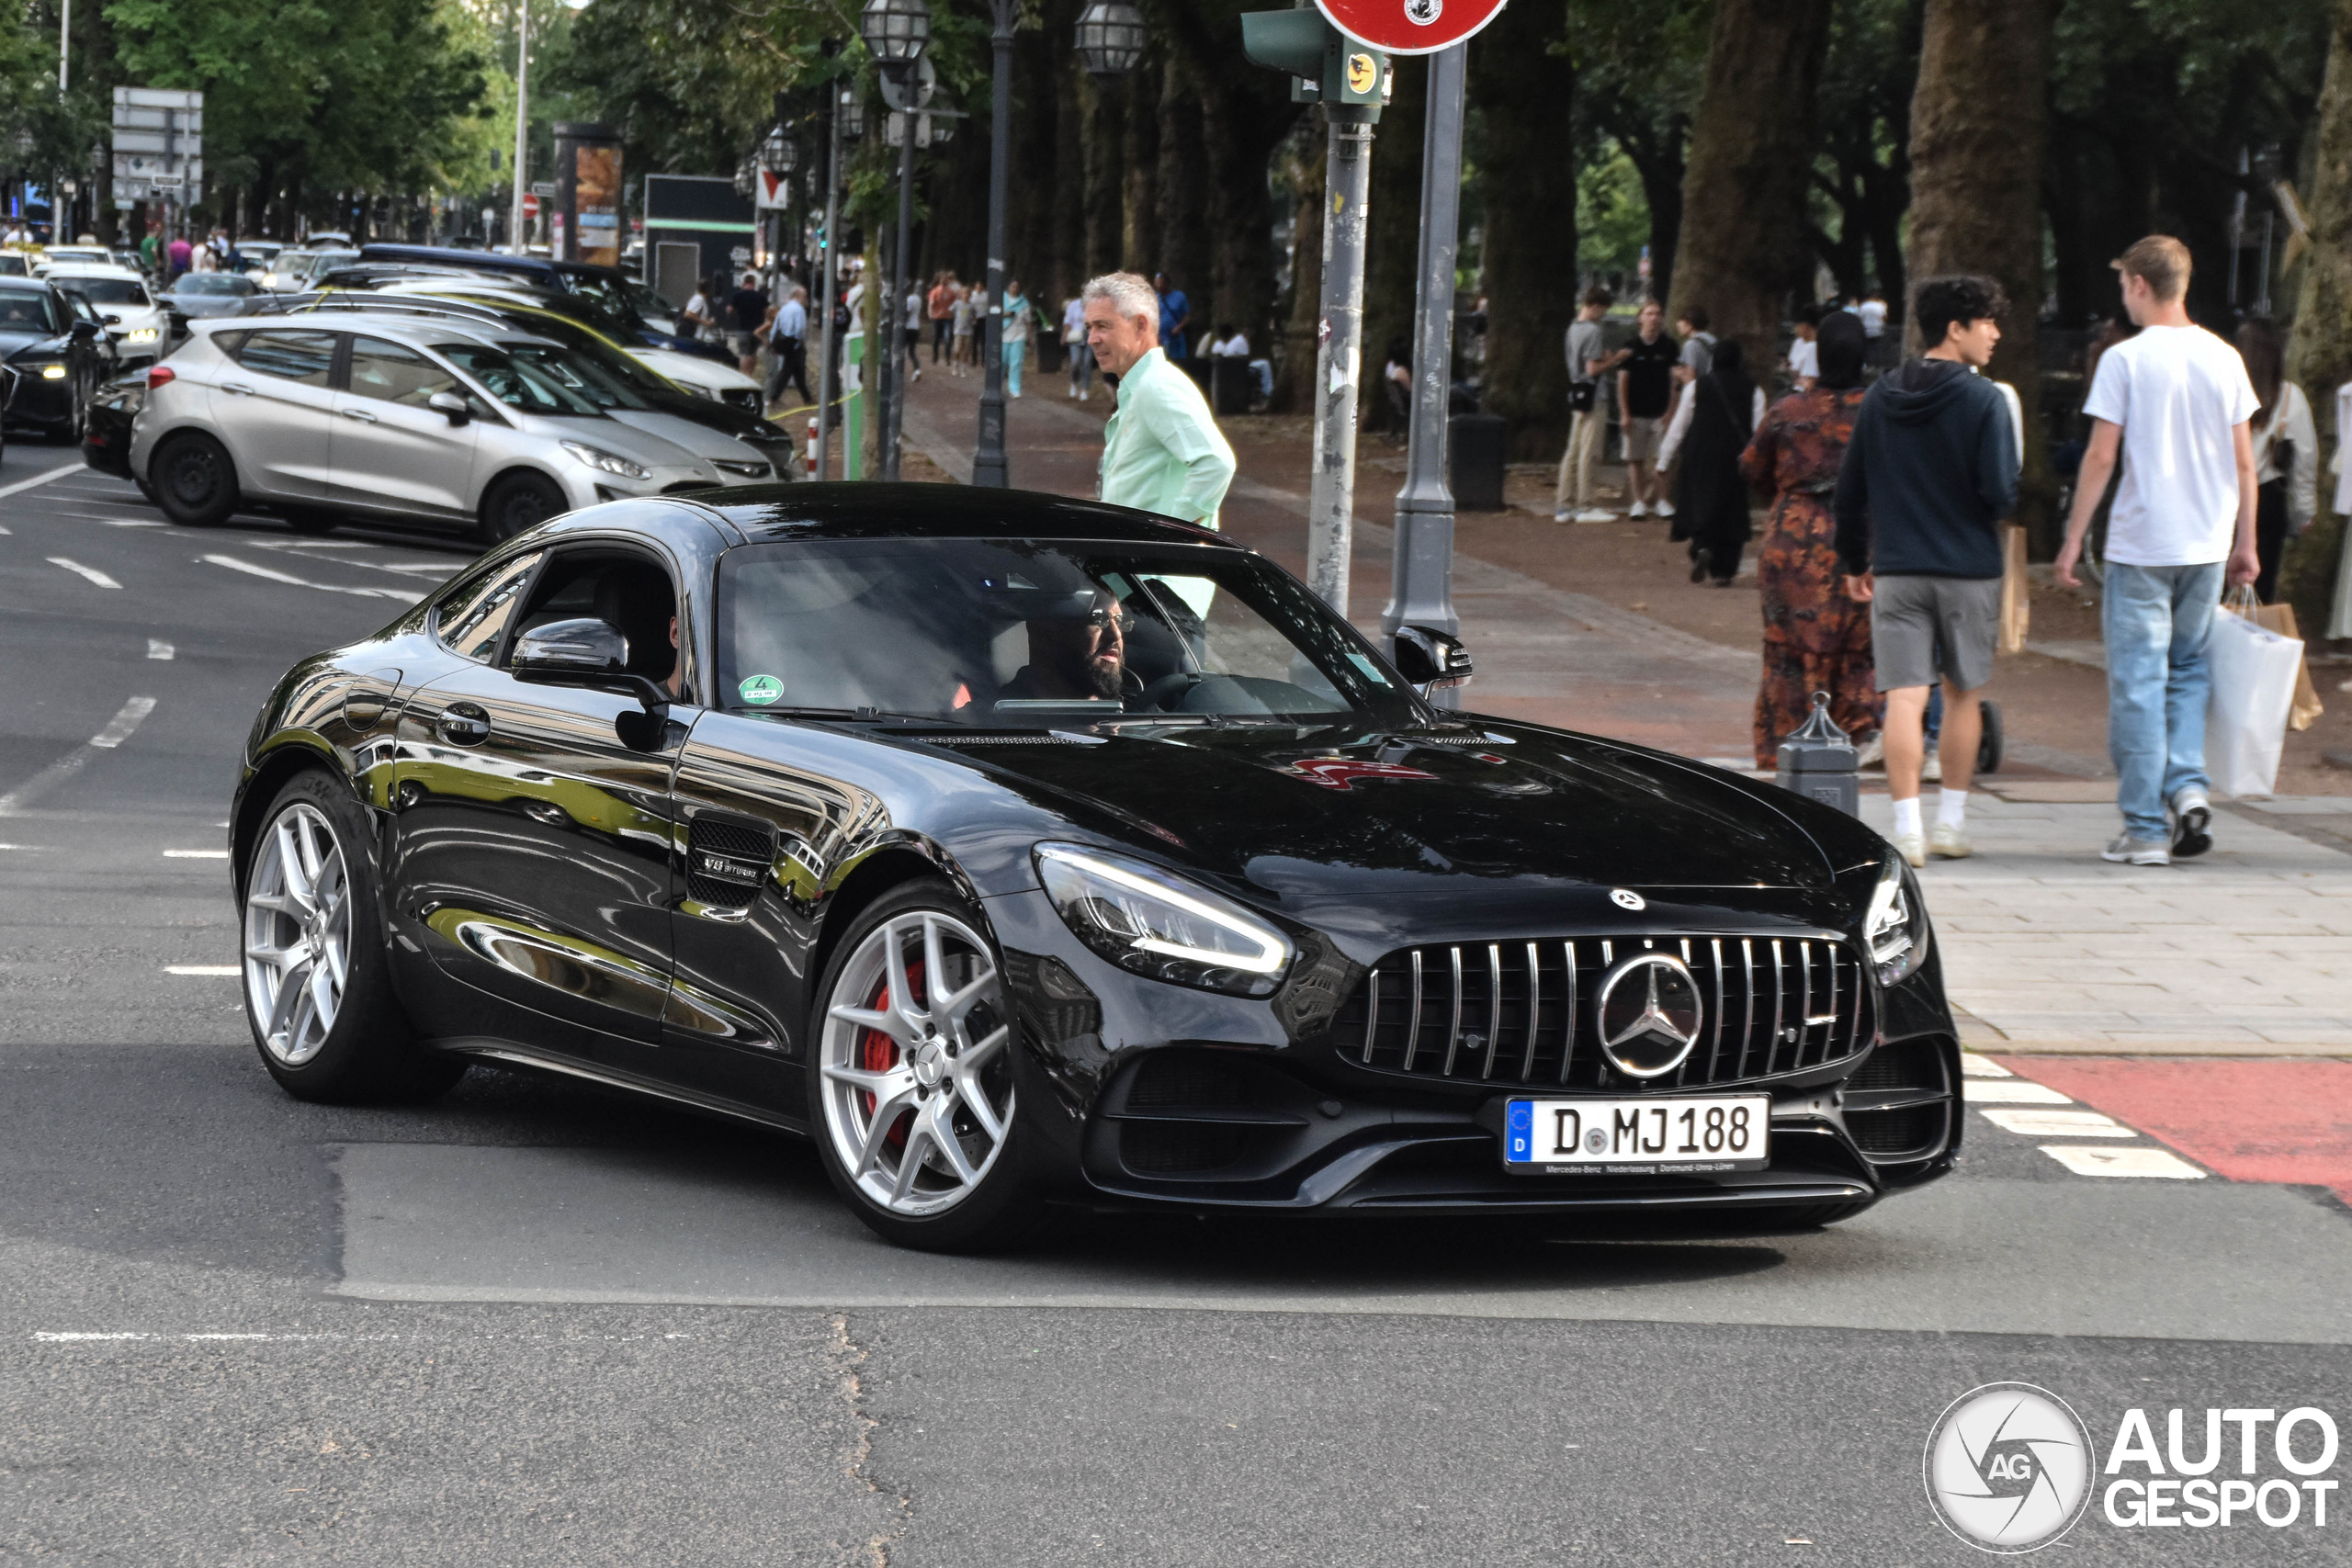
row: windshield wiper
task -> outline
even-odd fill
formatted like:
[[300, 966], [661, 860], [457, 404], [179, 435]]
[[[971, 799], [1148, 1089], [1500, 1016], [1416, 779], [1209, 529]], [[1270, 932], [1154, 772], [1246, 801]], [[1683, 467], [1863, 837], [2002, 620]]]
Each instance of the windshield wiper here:
[[728, 711], [745, 715], [786, 716], [826, 719], [859, 723], [910, 723], [945, 728], [968, 728], [939, 716], [866, 707], [785, 706], [741, 705], [731, 705]]

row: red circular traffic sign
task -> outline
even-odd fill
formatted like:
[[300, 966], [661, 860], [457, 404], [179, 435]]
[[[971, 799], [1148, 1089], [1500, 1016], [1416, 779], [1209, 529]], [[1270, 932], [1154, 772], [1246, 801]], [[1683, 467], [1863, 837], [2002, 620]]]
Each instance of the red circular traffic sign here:
[[526, 193], [523, 199], [523, 211], [526, 218], [536, 218], [539, 211], [539, 199], [535, 193]]
[[1470, 38], [1498, 15], [1506, 0], [1315, 0], [1324, 17], [1345, 34], [1388, 53], [1408, 55], [1433, 53]]

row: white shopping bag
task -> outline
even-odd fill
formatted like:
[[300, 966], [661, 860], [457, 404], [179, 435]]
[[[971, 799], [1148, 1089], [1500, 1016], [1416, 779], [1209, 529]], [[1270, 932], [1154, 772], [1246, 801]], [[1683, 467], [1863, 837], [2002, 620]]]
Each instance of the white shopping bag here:
[[2259, 626], [2249, 615], [2229, 612], [2226, 607], [2214, 617], [2207, 649], [2211, 684], [2207, 720], [2206, 767], [2213, 790], [2231, 796], [2266, 796], [2274, 793], [2283, 740], [2304, 651], [2302, 643]]

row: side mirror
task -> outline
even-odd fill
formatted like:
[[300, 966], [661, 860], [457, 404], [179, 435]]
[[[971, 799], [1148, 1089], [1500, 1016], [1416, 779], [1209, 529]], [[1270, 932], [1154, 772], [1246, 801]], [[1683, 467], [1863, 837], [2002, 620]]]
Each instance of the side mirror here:
[[667, 729], [670, 696], [666, 690], [646, 677], [626, 671], [628, 650], [626, 636], [608, 623], [592, 616], [548, 623], [521, 634], [508, 663], [513, 678], [526, 683], [572, 686], [616, 692], [636, 697], [643, 712], [616, 715], [616, 733], [632, 750], [651, 751], [660, 749]]
[[74, 340], [87, 342], [97, 336], [102, 330], [96, 322], [77, 318], [71, 325], [68, 335]]
[[[471, 411], [463, 396], [452, 391], [435, 392], [428, 398], [426, 407], [445, 415], [453, 427], [466, 425], [472, 417]], [[579, 623], [560, 623], [570, 625]]]
[[1431, 628], [1409, 625], [1399, 627], [1394, 637], [1392, 659], [1399, 673], [1425, 697], [1439, 689], [1465, 686], [1476, 673], [1472, 658], [1458, 637]]

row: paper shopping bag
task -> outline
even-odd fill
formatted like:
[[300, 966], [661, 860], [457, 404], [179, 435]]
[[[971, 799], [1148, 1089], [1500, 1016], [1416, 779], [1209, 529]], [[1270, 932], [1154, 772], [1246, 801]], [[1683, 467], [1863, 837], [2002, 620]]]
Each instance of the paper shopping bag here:
[[2215, 615], [2206, 649], [2211, 684], [2207, 720], [2206, 767], [2214, 790], [2235, 798], [2273, 795], [2284, 735], [2303, 657], [2303, 644], [2262, 627], [2250, 615], [2234, 612]]
[[[2297, 731], [2306, 730], [2324, 711], [2311, 677], [2307, 658], [2299, 664], [2297, 683], [2289, 718], [2289, 727]], [[2258, 625], [2287, 637], [2301, 641], [2301, 634], [2292, 604], [2282, 602], [2260, 607], [2255, 617]]]
[[2030, 634], [2030, 607], [2026, 550], [2026, 531], [2021, 525], [2010, 525], [2003, 529], [2004, 572], [2002, 581], [1997, 647], [1999, 653], [2014, 655], [2023, 650]]

